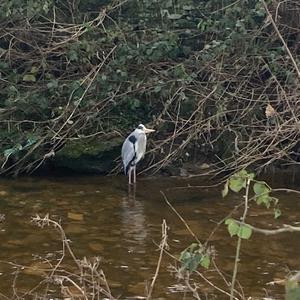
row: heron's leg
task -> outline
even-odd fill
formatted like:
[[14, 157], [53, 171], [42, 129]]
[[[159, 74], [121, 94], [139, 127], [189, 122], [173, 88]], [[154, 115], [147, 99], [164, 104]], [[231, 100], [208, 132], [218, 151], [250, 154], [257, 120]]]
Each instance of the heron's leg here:
[[129, 185], [133, 184], [131, 182], [131, 176], [132, 168], [130, 167], [128, 171], [128, 175]]
[[133, 173], [134, 177], [134, 183], [136, 183], [136, 164], [134, 167], [134, 175]]

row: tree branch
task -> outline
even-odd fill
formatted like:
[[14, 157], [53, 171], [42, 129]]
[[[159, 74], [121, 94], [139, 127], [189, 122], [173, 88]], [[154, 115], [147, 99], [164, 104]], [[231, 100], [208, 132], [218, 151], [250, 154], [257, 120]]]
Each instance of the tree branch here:
[[[261, 233], [265, 235], [273, 235], [288, 232], [300, 232], [300, 227], [293, 226], [284, 224], [282, 228], [274, 229], [263, 229], [255, 227], [251, 225], [247, 224], [254, 232]], [[245, 223], [238, 221], [237, 221], [236, 222], [241, 225]]]

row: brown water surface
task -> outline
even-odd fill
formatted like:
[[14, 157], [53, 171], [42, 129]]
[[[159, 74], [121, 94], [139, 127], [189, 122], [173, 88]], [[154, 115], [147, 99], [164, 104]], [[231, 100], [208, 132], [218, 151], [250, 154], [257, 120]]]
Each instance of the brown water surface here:
[[[184, 225], [166, 203], [160, 191], [164, 191], [172, 204], [185, 220], [201, 241], [206, 241], [218, 222], [227, 216], [241, 200], [241, 196], [235, 195], [222, 199], [220, 192], [221, 188], [196, 188], [176, 189], [192, 183], [188, 180], [165, 178], [138, 178], [135, 196], [128, 194], [126, 177], [105, 177], [91, 176], [89, 177], [30, 178], [13, 180], [0, 179], [0, 214], [5, 214], [5, 220], [0, 223], [0, 235], [1, 239], [0, 252], [0, 293], [12, 297], [14, 277], [16, 287], [20, 292], [32, 289], [44, 274], [38, 267], [39, 257], [49, 257], [61, 249], [59, 235], [51, 228], [39, 228], [30, 222], [32, 216], [49, 214], [54, 220], [60, 220], [71, 243], [74, 252], [78, 258], [98, 256], [102, 259], [102, 267], [111, 286], [113, 295], [122, 299], [143, 299], [145, 288], [150, 282], [155, 271], [159, 254], [157, 245], [161, 239], [161, 221], [165, 219], [169, 227], [168, 236], [169, 251], [178, 257], [181, 251], [195, 241]], [[284, 299], [284, 287], [280, 285], [267, 285], [271, 281], [284, 278], [291, 271], [300, 269], [299, 251], [300, 247], [300, 233], [287, 233], [268, 237], [254, 233], [249, 241], [243, 241], [238, 275], [238, 279], [246, 296], [256, 299]], [[280, 199], [280, 207], [283, 214], [279, 221], [274, 221], [273, 212], [253, 204], [250, 208], [248, 222], [260, 228], [275, 228], [283, 224], [300, 225], [300, 197], [291, 193], [277, 194]], [[154, 290], [154, 299], [192, 299], [191, 294], [183, 295], [184, 287], [172, 271], [172, 266], [177, 264], [172, 258], [165, 256]], [[216, 262], [226, 279], [230, 280], [235, 252], [236, 238], [231, 238], [222, 224], [209, 241], [216, 251]], [[196, 278], [200, 285], [199, 293], [211, 299], [229, 299], [208, 285], [204, 285]], [[223, 279], [214, 270], [202, 271], [204, 275], [216, 285], [225, 287]], [[16, 278], [14, 272], [16, 267], [5, 262], [11, 262], [18, 265], [37, 266], [37, 272], [21, 272]], [[240, 210], [236, 216], [242, 215]]]

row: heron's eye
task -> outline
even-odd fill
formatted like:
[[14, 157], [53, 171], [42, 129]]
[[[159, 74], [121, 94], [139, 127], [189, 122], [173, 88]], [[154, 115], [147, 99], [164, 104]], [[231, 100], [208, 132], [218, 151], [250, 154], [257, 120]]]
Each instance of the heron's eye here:
[[140, 125], [136, 128], [143, 130], [145, 128], [141, 125]]

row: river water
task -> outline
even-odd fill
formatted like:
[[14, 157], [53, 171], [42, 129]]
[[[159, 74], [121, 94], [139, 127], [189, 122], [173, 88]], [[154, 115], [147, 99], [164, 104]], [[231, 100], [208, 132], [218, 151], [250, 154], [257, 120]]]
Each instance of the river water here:
[[[113, 295], [120, 299], [143, 299], [154, 274], [159, 256], [158, 245], [161, 240], [161, 224], [164, 219], [168, 226], [168, 237], [169, 253], [179, 258], [181, 251], [195, 241], [183, 223], [165, 201], [162, 192], [187, 223], [199, 240], [205, 242], [218, 223], [230, 213], [242, 200], [242, 196], [230, 194], [225, 200], [221, 196], [221, 187], [207, 188], [208, 187], [186, 188], [189, 184], [203, 186], [203, 181], [195, 180], [167, 178], [138, 178], [136, 190], [129, 193], [125, 177], [111, 177], [86, 176], [75, 177], [0, 179], [0, 213], [6, 217], [0, 224], [0, 299], [22, 296], [26, 292], [28, 300], [37, 297], [67, 299], [55, 286], [48, 289], [48, 295], [41, 296], [43, 285], [38, 286], [45, 274], [39, 268], [42, 260], [56, 259], [62, 246], [59, 235], [52, 227], [39, 228], [30, 221], [37, 213], [43, 218], [47, 213], [52, 219], [60, 222], [71, 242], [71, 246], [77, 258], [100, 256], [100, 265], [104, 272]], [[300, 247], [300, 233], [285, 233], [272, 236], [264, 236], [255, 232], [250, 239], [242, 242], [241, 257], [238, 273], [238, 280], [245, 296], [254, 299], [284, 299], [284, 285], [268, 283], [283, 279], [293, 271], [300, 269], [299, 251]], [[202, 275], [215, 285], [230, 291], [223, 280], [230, 281], [235, 254], [236, 238], [231, 239], [223, 223], [210, 238], [209, 245], [213, 246], [216, 264], [223, 277], [216, 271], [214, 266], [207, 270], [199, 269]], [[252, 203], [249, 210], [248, 222], [258, 227], [269, 229], [279, 227], [283, 224], [300, 225], [300, 197], [292, 193], [275, 194], [280, 199], [281, 217], [275, 222], [272, 211]], [[185, 292], [185, 287], [174, 271], [178, 263], [170, 256], [164, 254], [153, 292], [153, 299], [192, 299], [191, 293]], [[205, 299], [228, 299], [228, 296], [222, 294], [196, 276], [191, 280], [199, 285], [199, 294]], [[235, 217], [241, 216], [243, 210], [239, 210]], [[67, 258], [65, 264], [72, 264], [72, 260]], [[23, 268], [19, 266], [28, 266], [32, 268]]]

